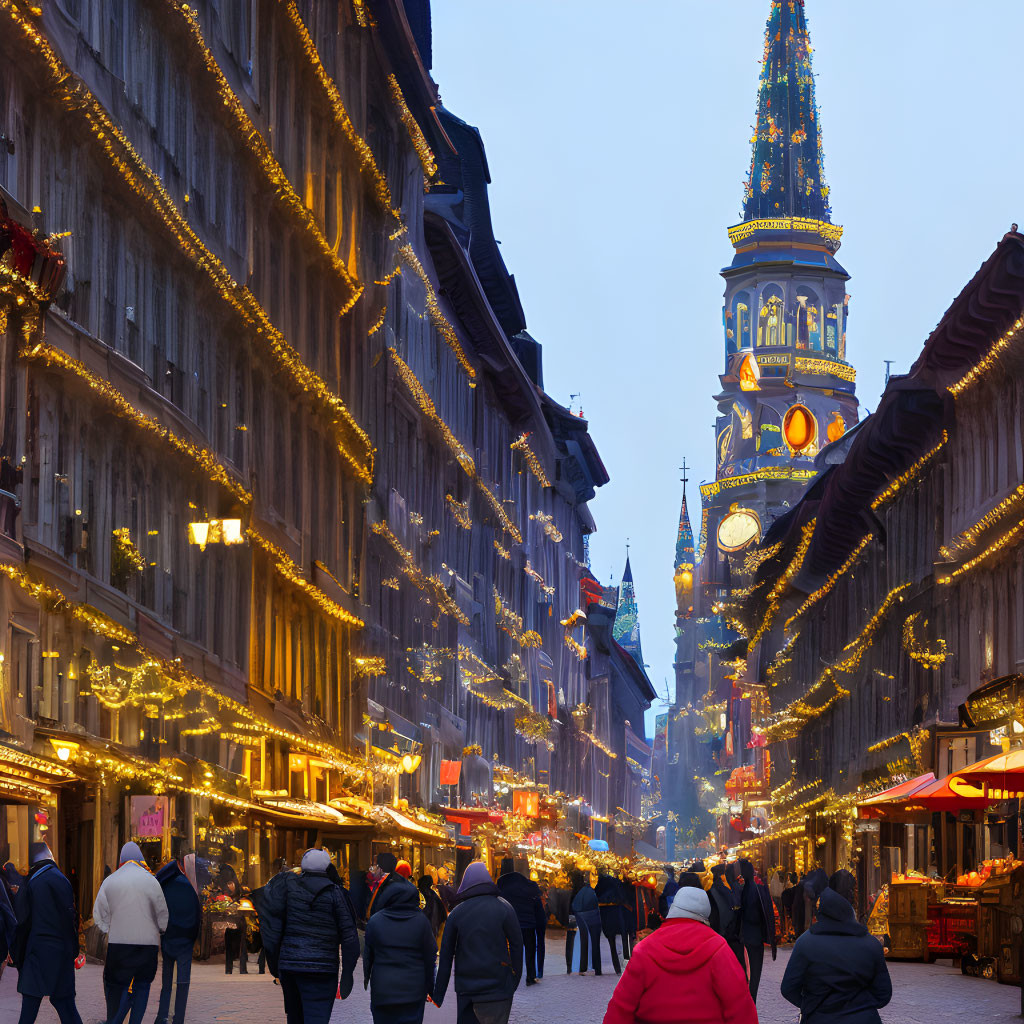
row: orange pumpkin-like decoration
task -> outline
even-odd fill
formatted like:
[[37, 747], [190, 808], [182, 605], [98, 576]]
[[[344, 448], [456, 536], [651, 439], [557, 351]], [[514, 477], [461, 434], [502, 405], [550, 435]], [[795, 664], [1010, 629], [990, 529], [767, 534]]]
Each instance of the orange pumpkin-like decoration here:
[[786, 412], [783, 422], [783, 435], [786, 442], [794, 454], [798, 454], [806, 449], [814, 442], [816, 434], [816, 421], [811, 411], [801, 404], [796, 404]]
[[844, 418], [838, 410], [833, 412], [833, 419], [829, 424], [826, 431], [829, 442], [834, 442], [840, 439], [846, 433], [846, 426]]

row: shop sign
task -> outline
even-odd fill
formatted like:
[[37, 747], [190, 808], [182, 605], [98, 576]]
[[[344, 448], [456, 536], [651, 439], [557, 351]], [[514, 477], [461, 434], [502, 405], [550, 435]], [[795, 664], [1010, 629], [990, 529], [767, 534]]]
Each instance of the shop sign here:
[[144, 839], [162, 839], [167, 818], [167, 797], [161, 796], [131, 796], [130, 811], [132, 835]]

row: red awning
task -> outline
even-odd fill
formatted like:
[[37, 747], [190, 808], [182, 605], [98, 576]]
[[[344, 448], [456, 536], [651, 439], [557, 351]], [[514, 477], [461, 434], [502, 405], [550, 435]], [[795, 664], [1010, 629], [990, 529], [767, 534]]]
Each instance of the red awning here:
[[928, 772], [868, 798], [858, 804], [859, 817], [864, 818], [873, 818], [883, 816], [886, 808], [900, 801], [936, 780], [933, 772]]

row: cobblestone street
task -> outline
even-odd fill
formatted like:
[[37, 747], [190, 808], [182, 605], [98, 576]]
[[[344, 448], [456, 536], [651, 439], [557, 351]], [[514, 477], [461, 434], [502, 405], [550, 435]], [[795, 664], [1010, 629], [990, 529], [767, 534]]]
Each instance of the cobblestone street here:
[[[962, 1015], [991, 1024], [1018, 1021], [1019, 991], [1013, 987], [963, 976], [946, 963], [930, 964], [889, 964], [895, 991], [893, 1002], [881, 1013], [884, 1024], [941, 1024]], [[563, 1012], [571, 1014], [575, 1024], [600, 1024], [616, 980], [610, 969], [601, 977], [564, 975], [563, 943], [553, 938], [548, 942], [547, 975], [538, 986], [518, 990], [511, 1020], [512, 1024], [548, 1024]], [[222, 963], [194, 965], [187, 1019], [192, 1024], [219, 1022], [256, 1022], [274, 1024], [284, 1021], [281, 993], [269, 975], [224, 976]], [[776, 963], [766, 960], [758, 1008], [761, 1024], [795, 1024], [798, 1012], [781, 998], [778, 991], [789, 950], [782, 950]], [[84, 1024], [101, 1024], [103, 1017], [101, 966], [89, 964], [78, 975], [78, 1004]], [[368, 995], [361, 987], [361, 964], [357, 971], [357, 985], [350, 999], [337, 1003], [332, 1022], [370, 1022]], [[16, 1024], [20, 1011], [16, 972], [8, 968], [0, 982], [0, 1024]], [[456, 1018], [454, 993], [452, 989], [441, 1011], [428, 1006], [424, 1024], [454, 1024]], [[47, 1001], [38, 1018], [40, 1024], [56, 1024], [58, 1019]], [[157, 990], [155, 986], [144, 1021], [149, 1024], [155, 1015]]]

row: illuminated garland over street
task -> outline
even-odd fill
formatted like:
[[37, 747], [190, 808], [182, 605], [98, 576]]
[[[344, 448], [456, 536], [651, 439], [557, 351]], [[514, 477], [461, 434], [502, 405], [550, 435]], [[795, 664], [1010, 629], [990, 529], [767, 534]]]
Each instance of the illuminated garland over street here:
[[970, 550], [975, 547], [981, 534], [1011, 511], [1024, 507], [1024, 485], [1020, 485], [1009, 495], [998, 503], [973, 525], [962, 532], [947, 545], [940, 547], [940, 554], [945, 558], [951, 560], [957, 555]]
[[542, 487], [551, 487], [550, 483], [538, 458], [529, 444], [530, 432], [525, 432], [510, 444], [510, 448], [521, 453], [530, 471], [538, 481]]
[[[310, 369], [272, 323], [251, 292], [233, 280], [223, 263], [208, 249], [188, 223], [157, 176], [139, 156], [129, 140], [87, 88], [72, 75], [41, 34], [10, 0], [0, 0], [0, 12], [6, 14], [47, 70], [52, 88], [64, 112], [80, 117], [93, 140], [99, 145], [130, 192], [148, 204], [188, 261], [208, 277], [218, 295], [238, 314], [250, 334], [264, 344], [268, 355], [291, 380], [296, 389], [310, 398], [335, 429], [338, 450], [358, 478], [370, 483], [372, 479], [372, 445], [366, 432], [358, 425], [338, 396], [334, 395], [320, 376]], [[358, 456], [348, 449], [352, 443], [362, 451]]]
[[803, 528], [801, 538], [793, 557], [786, 569], [774, 585], [767, 598], [768, 605], [763, 620], [748, 642], [750, 646], [755, 645], [770, 627], [780, 607], [782, 595], [793, 578], [799, 573], [810, 544], [816, 524], [816, 518], [810, 520]]
[[970, 572], [989, 557], [997, 554], [1020, 539], [1024, 532], [1024, 520], [1022, 520], [973, 558], [964, 563], [948, 575], [936, 577], [938, 584], [947, 585], [954, 580]]
[[408, 107], [397, 80], [394, 74], [389, 74], [388, 83], [401, 120], [409, 135], [426, 176], [429, 180], [435, 177], [438, 170], [434, 155], [417, 121]]
[[906, 471], [889, 484], [883, 491], [878, 494], [872, 502], [872, 510], [876, 511], [893, 499], [900, 490], [915, 479], [929, 462], [938, 454], [948, 440], [948, 433], [943, 429], [942, 438], [934, 447], [922, 456]]
[[986, 355], [969, 371], [957, 381], [948, 387], [949, 392], [957, 399], [991, 370], [1000, 360], [1024, 327], [1024, 319], [1017, 319], [1011, 327], [991, 347]]
[[847, 573], [870, 542], [873, 535], [869, 533], [863, 537], [840, 568], [827, 579], [824, 584], [808, 596], [793, 615], [784, 623], [784, 629], [788, 633], [793, 622], [801, 616], [819, 600], [831, 592], [838, 580]]

